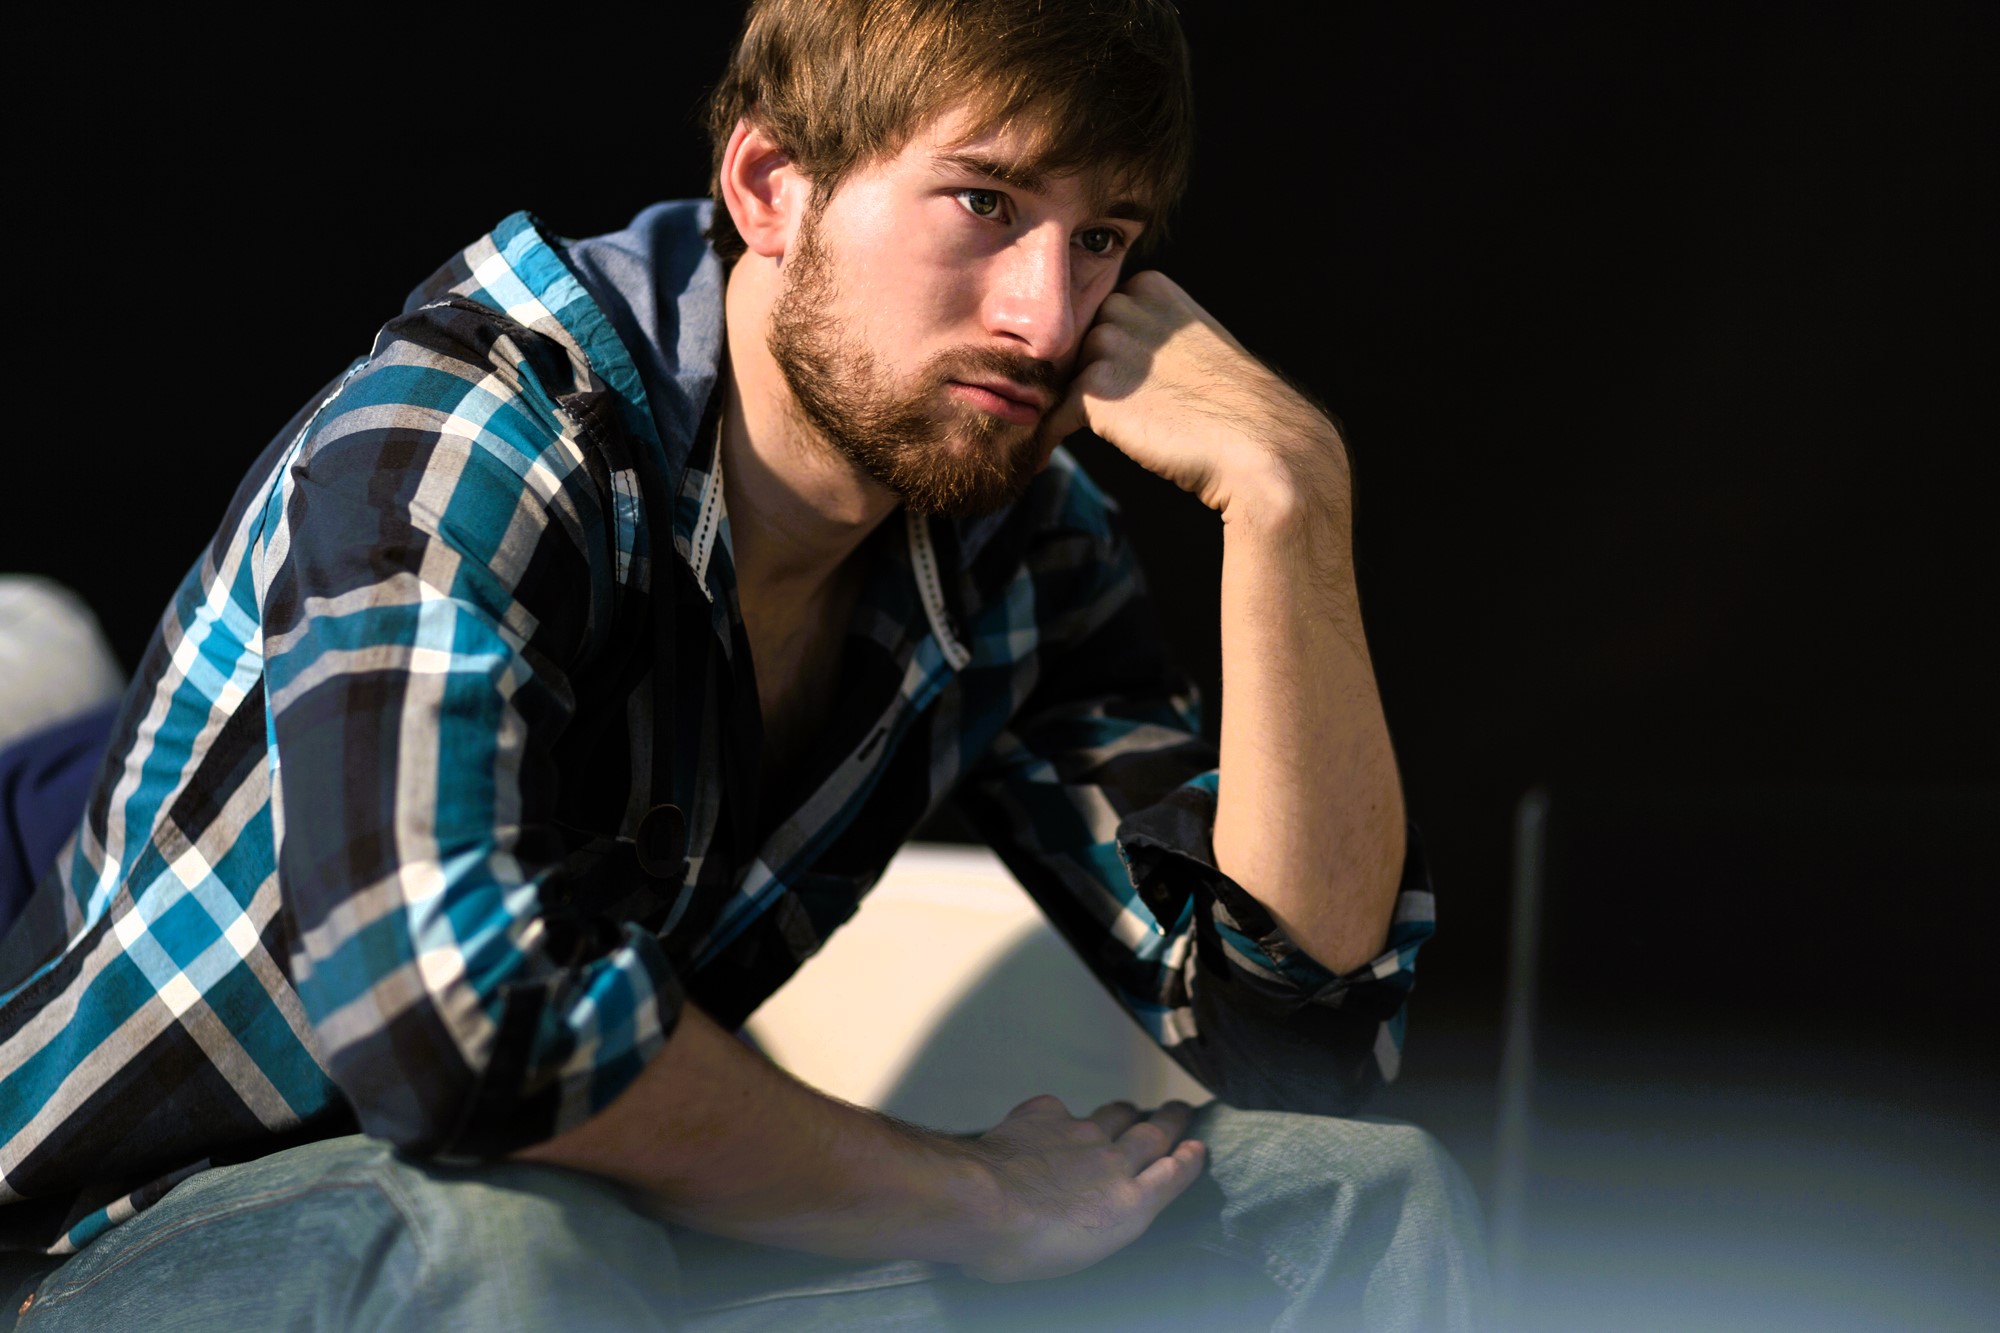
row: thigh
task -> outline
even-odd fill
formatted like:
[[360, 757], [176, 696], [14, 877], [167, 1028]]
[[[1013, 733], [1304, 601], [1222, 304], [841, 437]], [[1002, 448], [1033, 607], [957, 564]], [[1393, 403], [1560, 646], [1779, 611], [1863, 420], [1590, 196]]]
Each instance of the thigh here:
[[1088, 1269], [1063, 1278], [999, 1285], [964, 1276], [951, 1266], [913, 1261], [865, 1262], [824, 1258], [675, 1230], [675, 1246], [681, 1261], [687, 1333], [792, 1333], [886, 1329], [948, 1330], [952, 1333], [1121, 1333], [1231, 1333], [1272, 1326], [1286, 1305], [1286, 1293], [1270, 1277], [1256, 1245], [1230, 1243], [1222, 1224], [1225, 1197], [1214, 1180], [1205, 1175], [1173, 1203], [1136, 1242]]
[[456, 1171], [400, 1161], [383, 1143], [358, 1136], [325, 1141], [193, 1176], [137, 1217], [114, 1228], [41, 1282], [18, 1326], [21, 1331], [136, 1327], [157, 1330], [277, 1327], [337, 1330], [467, 1327], [596, 1329], [671, 1328], [678, 1297], [671, 1239], [664, 1227], [630, 1208], [614, 1185], [574, 1173], [519, 1163]]
[[783, 1330], [810, 1330], [814, 1333], [844, 1333], [880, 1329], [932, 1329], [949, 1327], [947, 1288], [958, 1278], [948, 1267], [916, 1260], [866, 1261], [833, 1258], [728, 1239], [675, 1227], [673, 1244], [681, 1265], [683, 1330], [687, 1333], [773, 1333]]

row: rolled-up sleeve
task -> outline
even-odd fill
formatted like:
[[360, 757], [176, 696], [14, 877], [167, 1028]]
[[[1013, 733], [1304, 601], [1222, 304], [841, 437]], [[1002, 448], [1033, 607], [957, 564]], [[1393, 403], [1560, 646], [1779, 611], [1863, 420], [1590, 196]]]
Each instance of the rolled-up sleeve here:
[[1098, 977], [1176, 1061], [1219, 1097], [1239, 1107], [1344, 1114], [1357, 1110], [1371, 1089], [1396, 1075], [1416, 952], [1434, 928], [1433, 896], [1421, 842], [1412, 828], [1387, 945], [1369, 964], [1335, 975], [1299, 949], [1258, 901], [1216, 866], [1212, 846], [1218, 771], [1215, 747], [1202, 736], [1198, 700], [1191, 686], [1169, 667], [1133, 553], [1109, 527], [1086, 547], [1072, 537], [1050, 546], [1032, 569], [1044, 638], [1022, 669], [1035, 681], [1024, 702], [957, 795], [960, 806]]
[[1121, 823], [1116, 840], [1135, 891], [1169, 919], [1188, 917], [1195, 931], [1195, 975], [1187, 980], [1195, 1036], [1175, 1051], [1186, 1069], [1233, 1105], [1347, 1115], [1358, 1109], [1372, 1089], [1397, 1076], [1417, 950], [1435, 929], [1434, 898], [1420, 834], [1408, 827], [1404, 865], [1385, 945], [1379, 954], [1361, 966], [1337, 975], [1303, 952], [1256, 899], [1214, 864], [1212, 844], [1217, 774], [1211, 769]]
[[565, 929], [557, 911], [582, 886], [601, 899], [645, 890], [645, 871], [609, 837], [581, 837], [559, 821], [558, 742], [586, 707], [614, 612], [617, 540], [578, 435], [538, 376], [535, 348], [493, 335], [491, 322], [440, 310], [409, 317], [325, 409], [273, 500], [261, 570], [278, 882], [296, 923], [290, 965], [321, 1059], [367, 1131], [414, 1153], [470, 1161], [544, 1140], [609, 1103], [661, 1045], [680, 1011], [682, 989], [656, 937], [634, 924], [606, 932]]

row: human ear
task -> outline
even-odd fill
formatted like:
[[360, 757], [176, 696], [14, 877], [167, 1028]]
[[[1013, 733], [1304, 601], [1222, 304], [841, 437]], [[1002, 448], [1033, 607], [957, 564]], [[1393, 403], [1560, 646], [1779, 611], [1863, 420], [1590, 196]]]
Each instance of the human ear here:
[[810, 198], [810, 183], [793, 163], [788, 152], [751, 118], [740, 119], [725, 148], [719, 176], [723, 200], [749, 252], [771, 259], [783, 257]]

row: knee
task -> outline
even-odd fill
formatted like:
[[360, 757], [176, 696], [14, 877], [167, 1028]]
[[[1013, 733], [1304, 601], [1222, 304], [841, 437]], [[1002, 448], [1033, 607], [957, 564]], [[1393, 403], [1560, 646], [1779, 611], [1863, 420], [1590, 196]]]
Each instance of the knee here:
[[1472, 1196], [1458, 1163], [1435, 1137], [1421, 1127], [1401, 1122], [1347, 1119], [1286, 1112], [1245, 1112], [1225, 1107], [1206, 1115], [1195, 1131], [1207, 1138], [1215, 1171], [1226, 1179], [1225, 1190], [1271, 1201], [1290, 1198], [1314, 1200], [1313, 1207], [1352, 1208], [1366, 1199], [1403, 1199], [1419, 1208], [1461, 1212], [1471, 1207]]
[[[1262, 1112], [1227, 1112], [1211, 1116], [1199, 1129], [1211, 1140], [1211, 1166], [1225, 1197], [1224, 1237], [1261, 1246], [1273, 1274], [1290, 1274], [1285, 1284], [1296, 1294], [1317, 1292], [1350, 1314], [1369, 1309], [1403, 1312], [1385, 1321], [1408, 1326], [1463, 1327], [1484, 1304], [1487, 1284], [1482, 1213], [1458, 1163], [1429, 1132], [1407, 1123]], [[1357, 1316], [1353, 1321], [1371, 1327], [1382, 1321]]]
[[1417, 1125], [1384, 1121], [1348, 1121], [1348, 1131], [1332, 1137], [1324, 1152], [1346, 1164], [1345, 1169], [1352, 1173], [1358, 1167], [1363, 1179], [1378, 1187], [1393, 1188], [1404, 1196], [1450, 1206], [1471, 1197], [1461, 1167], [1435, 1136]]

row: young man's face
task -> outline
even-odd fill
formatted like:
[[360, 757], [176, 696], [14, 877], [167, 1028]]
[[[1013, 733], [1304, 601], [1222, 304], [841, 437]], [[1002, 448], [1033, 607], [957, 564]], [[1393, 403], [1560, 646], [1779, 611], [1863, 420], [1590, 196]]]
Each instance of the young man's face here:
[[770, 318], [769, 346], [807, 420], [829, 443], [918, 510], [962, 516], [990, 512], [1017, 498], [1047, 458], [1038, 425], [1061, 397], [1097, 308], [1118, 283], [1123, 256], [1142, 230], [1137, 206], [1102, 193], [1094, 176], [1024, 178], [1018, 169], [1027, 136], [1007, 129], [958, 143], [966, 118], [951, 113], [913, 137], [900, 153], [851, 172], [823, 207], [805, 218], [782, 266], [784, 285]]

